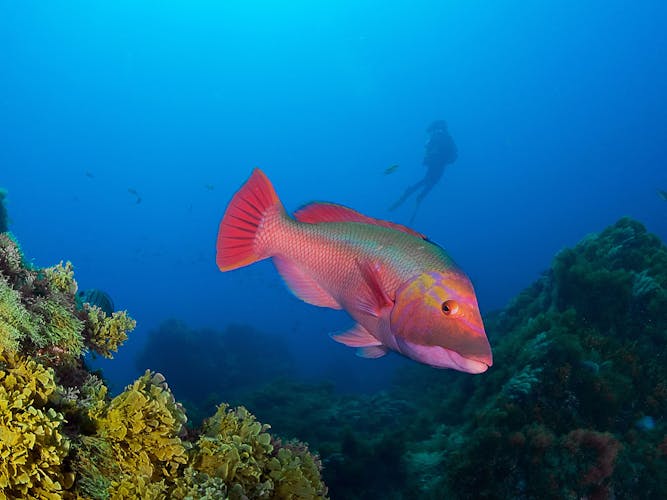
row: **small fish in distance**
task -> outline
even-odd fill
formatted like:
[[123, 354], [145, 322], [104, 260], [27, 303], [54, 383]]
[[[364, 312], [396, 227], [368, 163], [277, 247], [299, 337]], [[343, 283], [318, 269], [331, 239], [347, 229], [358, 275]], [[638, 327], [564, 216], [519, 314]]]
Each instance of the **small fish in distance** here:
[[385, 175], [389, 175], [395, 172], [399, 167], [399, 165], [397, 164], [393, 164], [385, 169], [384, 173]]
[[133, 188], [128, 188], [128, 192], [136, 197], [136, 204], [140, 204], [142, 200], [142, 199], [138, 192]]
[[87, 303], [93, 306], [99, 307], [107, 316], [111, 316], [115, 310], [113, 301], [107, 292], [97, 289], [85, 289], [87, 290], [82, 290], [77, 293], [76, 298], [77, 303], [81, 308], [83, 303]]
[[492, 355], [472, 285], [468, 277], [441, 248], [425, 239], [423, 235], [404, 226], [366, 216], [344, 206], [328, 203], [312, 203], [300, 209], [291, 217], [287, 214], [267, 177], [256, 168], [249, 179], [232, 198], [220, 223], [217, 244], [217, 264], [221, 271], [233, 270], [270, 257], [291, 291], [302, 300], [313, 305], [345, 310], [356, 322], [355, 326], [343, 333], [332, 335], [333, 339], [356, 349], [359, 356], [375, 359], [393, 350], [419, 362], [439, 368], [450, 368], [469, 373], [482, 373], [492, 365]]

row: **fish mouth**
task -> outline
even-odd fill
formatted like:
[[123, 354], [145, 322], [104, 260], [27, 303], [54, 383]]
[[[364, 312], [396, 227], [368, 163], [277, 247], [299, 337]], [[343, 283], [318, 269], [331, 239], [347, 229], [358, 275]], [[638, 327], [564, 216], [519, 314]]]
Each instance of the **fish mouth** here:
[[438, 346], [426, 346], [415, 344], [405, 340], [398, 339], [398, 345], [401, 352], [410, 358], [422, 363], [441, 369], [449, 368], [468, 373], [477, 374], [487, 371], [490, 365], [484, 361], [471, 358], [467, 358], [454, 351]]

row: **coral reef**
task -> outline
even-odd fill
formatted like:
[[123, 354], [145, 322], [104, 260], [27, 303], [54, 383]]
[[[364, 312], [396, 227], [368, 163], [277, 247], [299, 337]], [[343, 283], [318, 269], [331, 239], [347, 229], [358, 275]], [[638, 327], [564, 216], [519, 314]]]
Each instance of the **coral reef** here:
[[37, 269], [25, 263], [19, 246], [8, 233], [1, 233], [0, 238], [0, 347], [36, 356], [55, 366], [80, 365], [81, 355], [88, 351], [109, 357], [127, 337], [127, 332], [135, 328], [135, 322], [124, 312], [118, 312], [109, 317], [98, 308], [85, 304], [79, 307], [76, 301], [77, 285], [72, 264], [68, 262], [45, 268]]
[[0, 347], [0, 497], [19, 498], [37, 498], [58, 499], [64, 488], [71, 486], [74, 477], [64, 466], [71, 443], [63, 434], [64, 416], [48, 404], [49, 398], [56, 390], [53, 371], [32, 360]]
[[180, 405], [176, 403], [162, 376], [147, 372], [101, 410], [97, 408], [89, 411], [89, 415], [96, 421], [97, 435], [109, 444], [122, 473], [129, 476], [129, 482], [138, 475], [154, 482], [175, 477], [178, 473], [179, 467], [187, 462], [186, 447], [178, 436], [186, 420], [186, 416]]
[[[557, 254], [550, 269], [505, 309], [484, 318], [496, 357], [494, 366], [482, 378], [410, 364], [400, 370], [390, 391], [369, 395], [343, 396], [328, 385], [311, 385], [279, 380], [244, 395], [244, 406], [217, 405], [214, 415], [196, 429], [186, 425], [186, 413], [161, 374], [149, 371], [112, 399], [103, 380], [88, 370], [82, 356], [88, 351], [110, 357], [135, 324], [125, 311], [108, 315], [97, 306], [76, 303], [77, 286], [70, 263], [40, 269], [27, 265], [17, 244], [7, 233], [0, 234], [0, 498], [244, 498], [307, 499], [328, 497], [322, 475], [335, 498], [355, 499], [368, 498], [660, 498], [667, 480], [667, 310], [667, 248], [639, 223], [627, 218]], [[207, 331], [193, 332], [182, 323], [170, 322], [158, 329], [177, 345], [158, 354], [169, 370], [191, 363], [194, 375], [182, 380], [184, 397], [198, 383], [198, 412], [221, 392], [241, 397], [228, 386], [210, 387], [217, 367], [176, 357], [192, 346], [194, 360], [220, 359], [204, 349]], [[242, 357], [221, 357], [234, 384], [245, 375]], [[219, 352], [228, 350], [237, 325], [212, 343]], [[251, 333], [247, 344], [232, 344], [253, 354], [265, 340]], [[276, 437], [305, 439], [322, 455], [325, 468], [304, 443]], [[254, 381], [276, 377], [270, 370]], [[151, 365], [148, 355], [141, 363]]]
[[0, 498], [81, 498], [98, 499], [229, 498], [306, 499], [327, 498], [327, 489], [322, 481], [320, 460], [298, 441], [284, 443], [267, 433], [269, 426], [261, 424], [244, 408], [231, 409], [222, 404], [199, 433], [186, 429], [185, 409], [176, 401], [162, 374], [149, 371], [111, 400], [103, 380], [86, 368], [83, 353], [90, 351], [108, 357], [120, 346], [136, 323], [123, 311], [108, 315], [98, 307], [75, 302], [77, 288], [72, 265], [68, 263], [40, 269], [27, 265], [16, 242], [6, 234], [0, 234]]
[[[667, 429], [663, 418], [656, 418], [652, 429], [638, 430], [636, 422], [645, 415], [660, 417], [667, 411], [667, 367], [663, 361], [667, 354], [667, 248], [638, 222], [625, 218], [600, 233], [589, 236], [573, 248], [564, 250], [555, 257], [552, 268], [501, 312], [486, 319], [494, 348], [495, 364], [486, 377], [465, 380], [455, 374], [425, 374], [416, 366], [403, 376], [403, 391], [427, 384], [448, 389], [420, 401], [425, 415], [441, 414], [451, 427], [449, 435], [439, 437], [440, 474], [419, 474], [415, 462], [423, 459], [422, 453], [434, 448], [428, 438], [412, 445], [408, 464], [415, 473], [407, 486], [419, 489], [425, 498], [536, 498], [598, 498], [659, 496], [660, 485], [667, 481], [667, 457], [659, 450]], [[465, 402], [458, 398], [461, 393], [467, 394]]]
[[118, 311], [114, 312], [109, 316], [99, 307], [84, 303], [82, 307], [86, 314], [84, 319], [86, 330], [88, 334], [86, 338], [88, 347], [93, 351], [107, 358], [112, 358], [113, 355], [127, 338], [127, 332], [133, 330], [136, 324], [134, 320], [128, 316], [127, 311]]
[[231, 411], [224, 403], [218, 409], [215, 415], [204, 423], [202, 434], [196, 443], [191, 465], [195, 470], [208, 476], [222, 479], [226, 484], [231, 485], [231, 491], [243, 491], [249, 498], [289, 498], [296, 499], [325, 498], [327, 490], [320, 477], [320, 467], [319, 460], [309, 453], [305, 445], [275, 441], [267, 431], [270, 426], [261, 424], [242, 406]]
[[402, 400], [383, 392], [371, 395], [337, 394], [332, 385], [323, 383], [316, 385], [284, 380], [277, 380], [243, 397], [244, 403], [263, 420], [271, 421], [272, 429], [281, 436], [298, 437], [308, 442], [322, 457], [324, 465], [323, 476], [334, 498], [354, 499], [375, 498], [395, 498], [405, 486], [403, 463], [406, 451], [404, 429], [408, 428], [416, 410], [407, 398]]
[[302, 436], [323, 456], [325, 478], [334, 498], [357, 499], [373, 497], [394, 498], [660, 498], [667, 480], [667, 364], [667, 248], [639, 223], [626, 217], [598, 234], [590, 235], [573, 248], [560, 251], [549, 270], [502, 311], [487, 315], [485, 321], [494, 351], [494, 366], [481, 378], [450, 371], [438, 371], [411, 363], [399, 372], [391, 390], [384, 395], [344, 397], [324, 387], [277, 383], [243, 398], [248, 407], [281, 434]]

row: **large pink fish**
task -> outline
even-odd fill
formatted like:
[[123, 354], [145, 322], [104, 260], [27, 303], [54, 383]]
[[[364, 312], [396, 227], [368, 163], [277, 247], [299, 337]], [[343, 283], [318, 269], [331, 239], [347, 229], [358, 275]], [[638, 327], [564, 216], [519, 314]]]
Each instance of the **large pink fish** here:
[[232, 270], [271, 257], [290, 290], [302, 300], [313, 305], [346, 310], [357, 323], [349, 331], [331, 336], [334, 340], [355, 348], [361, 357], [379, 358], [391, 349], [419, 362], [440, 368], [450, 368], [471, 373], [482, 373], [492, 364], [492, 355], [471, 281], [442, 249], [407, 227], [365, 216], [349, 208], [329, 203], [312, 203], [298, 210], [292, 218], [287, 214], [268, 179], [262, 171], [255, 169], [249, 179], [233, 197], [220, 224], [217, 245], [217, 264], [222, 271]]

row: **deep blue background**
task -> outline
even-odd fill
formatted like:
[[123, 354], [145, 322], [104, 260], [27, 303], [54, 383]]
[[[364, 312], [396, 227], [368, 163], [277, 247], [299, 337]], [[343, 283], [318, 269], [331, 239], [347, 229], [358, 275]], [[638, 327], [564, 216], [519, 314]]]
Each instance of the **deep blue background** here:
[[[71, 259], [81, 288], [101, 287], [138, 320], [138, 328], [114, 362], [102, 364], [118, 389], [137, 375], [132, 358], [150, 330], [169, 317], [178, 317], [194, 327], [221, 327], [239, 320], [290, 339], [306, 376], [331, 378], [343, 384], [382, 380], [398, 358], [394, 356], [372, 361], [356, 359], [351, 350], [328, 340], [326, 333], [350, 326], [345, 314], [304, 305], [288, 293], [269, 262], [226, 274], [217, 271], [214, 258], [217, 226], [228, 200], [256, 165], [266, 170], [289, 211], [314, 198], [346, 204], [373, 216], [408, 222], [411, 205], [391, 215], [386, 208], [408, 184], [420, 178], [426, 126], [434, 119], [447, 119], [460, 156], [424, 203], [414, 226], [445, 247], [474, 280], [483, 313], [499, 308], [546, 269], [556, 252], [627, 214], [667, 240], [667, 203], [656, 192], [667, 187], [667, 3], [663, 1], [569, 1], [551, 2], [501, 1], [362, 1], [38, 2], [1, 0], [0, 5], [0, 186], [8, 188], [12, 228], [28, 257], [41, 266]], [[392, 163], [401, 165], [393, 175], [382, 174]], [[135, 189], [143, 199], [139, 205], [127, 189]]]

